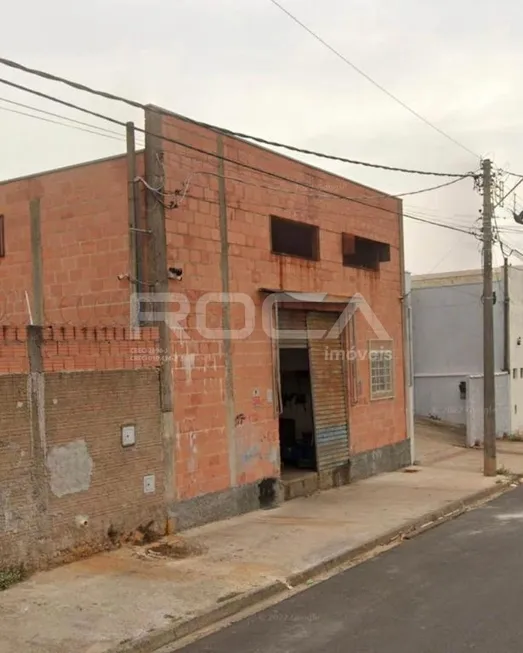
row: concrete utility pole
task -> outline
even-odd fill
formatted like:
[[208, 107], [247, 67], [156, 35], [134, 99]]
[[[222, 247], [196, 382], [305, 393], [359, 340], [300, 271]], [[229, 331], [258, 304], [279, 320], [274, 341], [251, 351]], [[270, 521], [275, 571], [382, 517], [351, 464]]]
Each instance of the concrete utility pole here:
[[484, 476], [495, 476], [497, 471], [496, 452], [495, 397], [494, 337], [493, 312], [492, 252], [492, 243], [493, 239], [492, 228], [493, 209], [492, 204], [492, 162], [488, 158], [482, 162], [483, 195], [483, 303], [484, 385]]

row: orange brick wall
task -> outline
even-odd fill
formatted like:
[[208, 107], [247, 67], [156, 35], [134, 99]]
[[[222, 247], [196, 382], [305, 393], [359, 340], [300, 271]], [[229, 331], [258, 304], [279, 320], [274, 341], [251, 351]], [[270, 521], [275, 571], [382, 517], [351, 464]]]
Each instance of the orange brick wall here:
[[[0, 214], [4, 215], [6, 250], [6, 256], [0, 259], [0, 324], [23, 325], [29, 323], [25, 292], [32, 298], [31, 238], [29, 201], [36, 198], [40, 199], [45, 323], [84, 325], [124, 325], [129, 323], [129, 299], [130, 285], [128, 280], [118, 280], [118, 275], [129, 273], [129, 247], [126, 158], [123, 156], [46, 173], [41, 175], [0, 184]], [[143, 176], [143, 153], [137, 155], [138, 173]]]
[[[243, 484], [279, 474], [278, 427], [268, 393], [272, 388], [271, 342], [261, 328], [260, 287], [308, 292], [325, 292], [346, 296], [361, 292], [394, 341], [396, 395], [393, 400], [370, 401], [368, 360], [357, 363], [362, 392], [358, 404], [350, 409], [351, 448], [353, 455], [406, 439], [403, 372], [399, 217], [401, 201], [229, 137], [225, 145], [225, 157], [313, 186], [368, 202], [386, 211], [329, 197], [230, 163], [225, 162], [229, 243], [230, 291], [247, 295], [257, 304], [256, 331], [246, 340], [233, 342], [234, 410], [237, 420], [235, 439], [238, 481]], [[191, 339], [184, 343], [175, 338], [176, 383], [175, 407], [179, 428], [177, 475], [180, 498], [228, 487], [227, 462], [228, 448], [225, 424], [225, 374], [220, 341], [212, 344], [214, 354], [194, 331], [195, 317], [191, 314], [186, 323]], [[184, 267], [183, 282], [170, 281], [170, 292], [188, 293], [194, 312], [196, 300], [205, 292], [221, 292], [218, 178], [218, 160], [165, 141], [166, 187], [170, 190], [190, 185], [179, 208], [166, 213], [169, 264]], [[270, 250], [269, 214], [320, 225], [321, 261], [313, 262], [273, 255]], [[344, 231], [391, 244], [391, 262], [382, 265], [379, 274], [343, 267], [340, 234]], [[163, 135], [211, 152], [216, 152], [216, 134], [171, 115], [163, 120]], [[366, 351], [368, 339], [375, 337], [360, 314], [357, 318], [357, 347]], [[231, 306], [233, 323], [240, 329], [244, 326], [243, 306]], [[215, 319], [220, 322], [222, 309], [215, 304]]]
[[[74, 327], [48, 326], [43, 329], [44, 340], [42, 349], [43, 363], [45, 372], [134, 369], [159, 367], [159, 352], [158, 333], [156, 328], [143, 328], [139, 330], [139, 337], [134, 338], [129, 330], [124, 327]], [[26, 330], [21, 327], [0, 327], [0, 375], [24, 373], [29, 371]]]
[[[225, 162], [228, 228], [230, 293], [244, 293], [256, 306], [255, 330], [248, 339], [232, 342], [233, 389], [233, 452], [229, 449], [226, 362], [223, 338], [205, 339], [198, 333], [196, 304], [204, 293], [222, 293], [222, 280], [217, 159], [163, 141], [166, 190], [183, 190], [180, 207], [166, 211], [168, 265], [183, 268], [183, 281], [169, 281], [169, 291], [186, 296], [192, 310], [183, 325], [186, 337], [173, 330], [172, 356], [176, 442], [175, 469], [177, 499], [183, 500], [228, 489], [234, 481], [244, 484], [279, 475], [278, 422], [270, 396], [273, 388], [271, 341], [262, 329], [260, 287], [345, 295], [362, 294], [394, 340], [396, 398], [370, 402], [368, 361], [358, 362], [361, 391], [358, 403], [350, 408], [350, 441], [353, 455], [403, 440], [406, 434], [404, 396], [401, 317], [398, 200], [235, 139], [226, 138], [224, 155], [234, 161], [263, 169], [303, 183], [361, 199], [379, 207], [371, 208], [337, 199]], [[129, 242], [127, 206], [127, 176], [125, 156], [0, 184], [0, 214], [5, 215], [7, 256], [0, 260], [0, 325], [14, 327], [0, 331], [0, 374], [27, 373], [25, 335], [14, 328], [28, 323], [25, 290], [32, 296], [29, 199], [40, 198], [46, 324], [59, 325], [46, 328], [43, 355], [46, 372], [151, 368], [158, 365], [156, 330], [143, 330], [139, 343], [128, 339], [130, 282], [117, 277], [129, 273]], [[320, 262], [276, 256], [270, 252], [270, 214], [320, 225]], [[347, 232], [390, 243], [391, 259], [376, 275], [342, 266], [341, 232]], [[211, 152], [217, 152], [216, 134], [172, 116], [163, 118], [163, 135]], [[223, 307], [216, 303], [207, 308], [207, 328], [221, 328]], [[370, 336], [364, 320], [357, 316], [357, 348], [365, 350]], [[245, 320], [243, 306], [234, 303], [231, 307], [232, 328], [242, 329]], [[144, 175], [144, 156], [138, 155], [139, 174]], [[139, 211], [144, 212], [145, 194], [141, 189]]]

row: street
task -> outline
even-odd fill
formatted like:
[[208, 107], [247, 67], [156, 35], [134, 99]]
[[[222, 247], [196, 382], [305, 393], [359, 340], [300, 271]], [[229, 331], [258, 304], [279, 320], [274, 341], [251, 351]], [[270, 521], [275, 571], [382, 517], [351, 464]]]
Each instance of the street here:
[[183, 653], [321, 653], [325, 651], [332, 653], [434, 653], [472, 651], [479, 653], [518, 653], [522, 648], [521, 599], [523, 592], [523, 488], [519, 488], [483, 506], [401, 545], [379, 556], [311, 588], [273, 607], [185, 647]]

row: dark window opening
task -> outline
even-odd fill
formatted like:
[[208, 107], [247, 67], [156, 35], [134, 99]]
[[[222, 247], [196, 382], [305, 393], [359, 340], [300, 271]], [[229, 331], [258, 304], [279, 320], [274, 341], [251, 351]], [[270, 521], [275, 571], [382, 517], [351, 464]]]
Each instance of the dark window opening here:
[[347, 267], [361, 268], [371, 270], [379, 270], [380, 263], [390, 261], [390, 245], [376, 241], [344, 233], [342, 235], [342, 243], [343, 265]]
[[5, 237], [4, 216], [0, 214], [0, 258], [1, 258], [5, 257], [6, 253], [5, 252]]
[[271, 216], [271, 248], [273, 253], [283, 255], [298, 257], [310, 260], [319, 260], [319, 230], [317, 226], [307, 224], [291, 220], [279, 218], [275, 216]]

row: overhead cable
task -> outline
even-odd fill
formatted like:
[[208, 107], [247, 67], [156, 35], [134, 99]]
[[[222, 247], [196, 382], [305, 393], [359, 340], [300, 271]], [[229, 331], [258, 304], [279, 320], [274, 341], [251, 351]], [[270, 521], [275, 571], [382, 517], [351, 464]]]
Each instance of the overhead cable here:
[[64, 122], [32, 114], [8, 107], [0, 106], [0, 111], [6, 112], [22, 116], [29, 117], [45, 122], [70, 128], [92, 134], [119, 141], [124, 141], [125, 138], [118, 136], [112, 135], [106, 132], [96, 131], [93, 129], [89, 129], [72, 124], [68, 124]]
[[[289, 178], [279, 174], [226, 157], [211, 151], [206, 150], [160, 134], [156, 134], [147, 130], [135, 126], [135, 131], [201, 154], [224, 161], [250, 171], [255, 172], [307, 189], [320, 192], [325, 195], [398, 216], [398, 211], [365, 202], [360, 199], [348, 196], [328, 190], [319, 188], [310, 184]], [[46, 99], [94, 116], [103, 120], [125, 127], [127, 123], [117, 119], [91, 110], [39, 91], [0, 78], [0, 82]], [[444, 224], [403, 213], [405, 218], [473, 235], [473, 232], [456, 226]], [[394, 196], [383, 193], [384, 198], [394, 199]]]
[[404, 197], [409, 196], [416, 195], [432, 191], [437, 190], [450, 186], [466, 179], [470, 178], [472, 176], [469, 174], [438, 185], [414, 191], [404, 193], [396, 194], [395, 197]]
[[[384, 165], [356, 160], [298, 147], [267, 139], [231, 130], [207, 123], [184, 117], [186, 121], [206, 129], [211, 129], [216, 132], [234, 137], [253, 141], [264, 145], [286, 149], [293, 152], [318, 157], [324, 159], [377, 169], [410, 174], [443, 177], [455, 177], [472, 176], [472, 173], [454, 173], [436, 172]], [[137, 109], [153, 111], [162, 115], [168, 115], [173, 113], [128, 98], [104, 91], [98, 90], [75, 81], [40, 70], [28, 67], [12, 60], [0, 57], [0, 64], [47, 80], [64, 84], [74, 89], [113, 101], [120, 102]], [[17, 88], [16, 84], [11, 81], [10, 85]], [[1, 81], [6, 84], [6, 79]]]
[[108, 129], [104, 127], [81, 121], [59, 114], [26, 104], [9, 99], [4, 97], [0, 97], [0, 102], [7, 103], [14, 106], [26, 109], [62, 120], [86, 127], [93, 128], [119, 137], [125, 139], [125, 135], [116, 131]]
[[288, 16], [292, 20], [341, 60], [381, 91], [421, 121], [460, 148], [479, 160], [480, 156], [438, 127], [431, 122], [392, 93], [357, 66], [345, 56], [331, 45], [317, 33], [310, 28], [276, 0], [269, 0], [274, 5]]

